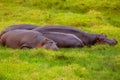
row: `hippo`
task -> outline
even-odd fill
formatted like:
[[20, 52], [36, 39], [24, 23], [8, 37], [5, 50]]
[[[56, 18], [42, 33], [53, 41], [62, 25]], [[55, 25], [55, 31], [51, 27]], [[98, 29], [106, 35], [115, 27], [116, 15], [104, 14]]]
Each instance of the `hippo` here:
[[39, 27], [39, 26], [28, 24], [20, 24], [16, 25], [13, 25], [9, 26], [1, 32], [0, 36], [3, 36], [1, 35], [9, 31], [18, 29], [25, 30], [31, 30], [37, 27]]
[[23, 49], [29, 48], [27, 49], [36, 48], [42, 48], [54, 50], [58, 50], [58, 48], [56, 44], [57, 43], [52, 40], [45, 37], [40, 33], [36, 31], [30, 30], [11, 30], [13, 31], [9, 31], [3, 34], [0, 39], [0, 44], [14, 49], [18, 48]]
[[58, 47], [66, 48], [70, 47], [74, 48], [72, 47], [83, 47], [84, 45], [82, 41], [80, 40], [82, 39], [80, 39], [74, 35], [72, 34], [65, 33], [55, 32], [45, 32], [41, 33], [44, 34], [42, 35], [48, 38], [51, 39], [56, 42]]
[[94, 34], [85, 32], [76, 28], [75, 28], [68, 26], [46, 26], [42, 27], [38, 27], [33, 29], [33, 30], [38, 31], [42, 33], [47, 32], [56, 32], [67, 33], [72, 34], [78, 37], [84, 44], [85, 45], [90, 47], [91, 46], [95, 44], [103, 44], [116, 45], [117, 43], [118, 42], [114, 39], [110, 39], [106, 37], [108, 36], [101, 34]]

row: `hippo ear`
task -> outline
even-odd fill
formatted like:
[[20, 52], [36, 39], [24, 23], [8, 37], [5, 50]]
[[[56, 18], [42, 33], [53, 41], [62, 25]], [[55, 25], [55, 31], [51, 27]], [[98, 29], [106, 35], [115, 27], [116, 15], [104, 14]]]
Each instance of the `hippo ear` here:
[[106, 37], [107, 37], [107, 35], [103, 35]]
[[104, 35], [102, 32], [101, 35]]
[[108, 36], [102, 33], [100, 34], [106, 37]]

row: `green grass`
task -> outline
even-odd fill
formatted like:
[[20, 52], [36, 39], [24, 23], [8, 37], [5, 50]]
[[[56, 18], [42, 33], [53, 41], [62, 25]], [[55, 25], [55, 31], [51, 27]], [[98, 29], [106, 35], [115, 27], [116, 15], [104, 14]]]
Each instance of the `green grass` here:
[[0, 80], [120, 80], [120, 42], [120, 5], [120, 1], [118, 0], [84, 0], [30, 0], [1, 0], [0, 3], [0, 32], [8, 26], [15, 24], [33, 24], [41, 26], [46, 25], [61, 25], [72, 26], [85, 31], [92, 33], [102, 33], [106, 34], [109, 38], [114, 38], [118, 40], [118, 44], [116, 46], [102, 45], [96, 45], [91, 48], [86, 47], [82, 48], [63, 48], [57, 51], [54, 51], [42, 49], [35, 49], [27, 50], [11, 49], [6, 47], [0, 46]]

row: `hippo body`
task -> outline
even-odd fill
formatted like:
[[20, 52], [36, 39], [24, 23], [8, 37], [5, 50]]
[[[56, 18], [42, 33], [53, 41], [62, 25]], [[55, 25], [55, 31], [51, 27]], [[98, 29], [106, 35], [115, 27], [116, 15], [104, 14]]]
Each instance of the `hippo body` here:
[[110, 39], [105, 36], [106, 35], [100, 34], [94, 34], [88, 33], [78, 29], [68, 26], [46, 26], [42, 27], [39, 27], [32, 30], [38, 31], [42, 33], [45, 32], [56, 32], [67, 33], [72, 34], [78, 37], [84, 44], [85, 45], [90, 46], [98, 43], [99, 44], [106, 44], [113, 45], [117, 44], [117, 41], [114, 39]]
[[48, 38], [51, 39], [56, 42], [58, 47], [82, 47], [85, 45], [83, 43], [79, 38], [72, 34], [69, 34], [57, 32], [45, 32], [41, 33], [44, 34], [42, 35]]
[[39, 48], [43, 47], [47, 49], [51, 49], [55, 50], [59, 47], [57, 47], [55, 42], [54, 41], [43, 36], [42, 35], [42, 34], [36, 31], [30, 30], [11, 30], [13, 31], [9, 31], [5, 33], [1, 36], [0, 43], [3, 45], [7, 46], [11, 48], [22, 48], [20, 49], [29, 48]]
[[13, 25], [9, 26], [2, 31], [0, 35], [1, 36], [5, 33], [9, 31], [18, 29], [25, 30], [31, 30], [37, 27], [39, 27], [39, 26], [28, 24], [21, 24], [19, 25]]
[[3, 31], [2, 31], [1, 35], [8, 31], [15, 30], [15, 29], [19, 29], [34, 30], [42, 33], [45, 32], [58, 32], [63, 33], [72, 34], [79, 38], [83, 43], [85, 45], [90, 46], [98, 43], [99, 44], [103, 44], [116, 45], [117, 43], [118, 42], [114, 39], [110, 39], [105, 36], [106, 35], [100, 34], [93, 34], [85, 32], [76, 28], [75, 28], [68, 26], [46, 26], [42, 27], [34, 25], [26, 24], [22, 24], [18, 25], [12, 25], [12, 27], [9, 27], [7, 28]]

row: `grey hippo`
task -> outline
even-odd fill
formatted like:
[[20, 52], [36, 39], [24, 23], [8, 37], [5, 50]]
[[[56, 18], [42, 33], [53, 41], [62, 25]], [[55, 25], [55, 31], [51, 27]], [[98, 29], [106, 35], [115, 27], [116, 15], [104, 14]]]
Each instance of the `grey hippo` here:
[[2, 35], [3, 34], [9, 31], [18, 29], [23, 30], [31, 30], [37, 27], [38, 27], [40, 26], [29, 24], [20, 24], [16, 25], [13, 25], [9, 26], [2, 31], [0, 35], [1, 37]]
[[80, 39], [74, 35], [72, 34], [65, 33], [55, 32], [45, 32], [41, 33], [44, 34], [42, 35], [48, 38], [51, 39], [56, 42], [57, 46], [60, 47], [66, 47], [64, 48], [73, 47], [71, 48], [76, 47], [83, 47], [84, 45], [82, 41], [80, 40], [82, 39]]
[[84, 45], [91, 46], [95, 44], [103, 44], [116, 45], [117, 44], [117, 40], [113, 39], [110, 39], [106, 37], [108, 36], [101, 34], [94, 34], [83, 31], [76, 28], [75, 28], [68, 26], [46, 26], [42, 27], [38, 27], [34, 29], [32, 29], [38, 31], [42, 33], [47, 32], [56, 32], [67, 33], [72, 34], [78, 37], [84, 44]]
[[48, 49], [57, 50], [58, 48], [56, 44], [57, 43], [52, 40], [45, 37], [39, 32], [31, 30], [12, 30], [10, 31], [9, 31], [5, 33], [1, 36], [0, 43], [2, 45], [7, 46], [11, 48], [18, 48], [22, 49], [27, 48], [42, 48], [42, 47], [46, 49]]
[[[44, 26], [42, 27], [34, 25], [28, 24], [20, 24], [16, 25], [13, 25], [5, 29], [0, 33], [3, 34], [8, 31], [18, 29], [22, 29], [33, 30], [37, 31], [41, 33], [43, 33], [48, 32], [46, 33], [51, 32], [57, 32], [61, 33], [72, 34], [79, 38], [83, 43], [84, 45], [91, 46], [95, 44], [103, 44], [116, 45], [117, 44], [117, 40], [113, 39], [111, 39], [107, 38], [107, 36], [103, 34], [94, 34], [86, 32], [76, 28], [74, 28], [70, 26]], [[56, 37], [58, 36], [53, 36]], [[61, 39], [60, 37], [59, 39]], [[69, 40], [68, 41], [69, 43]]]

